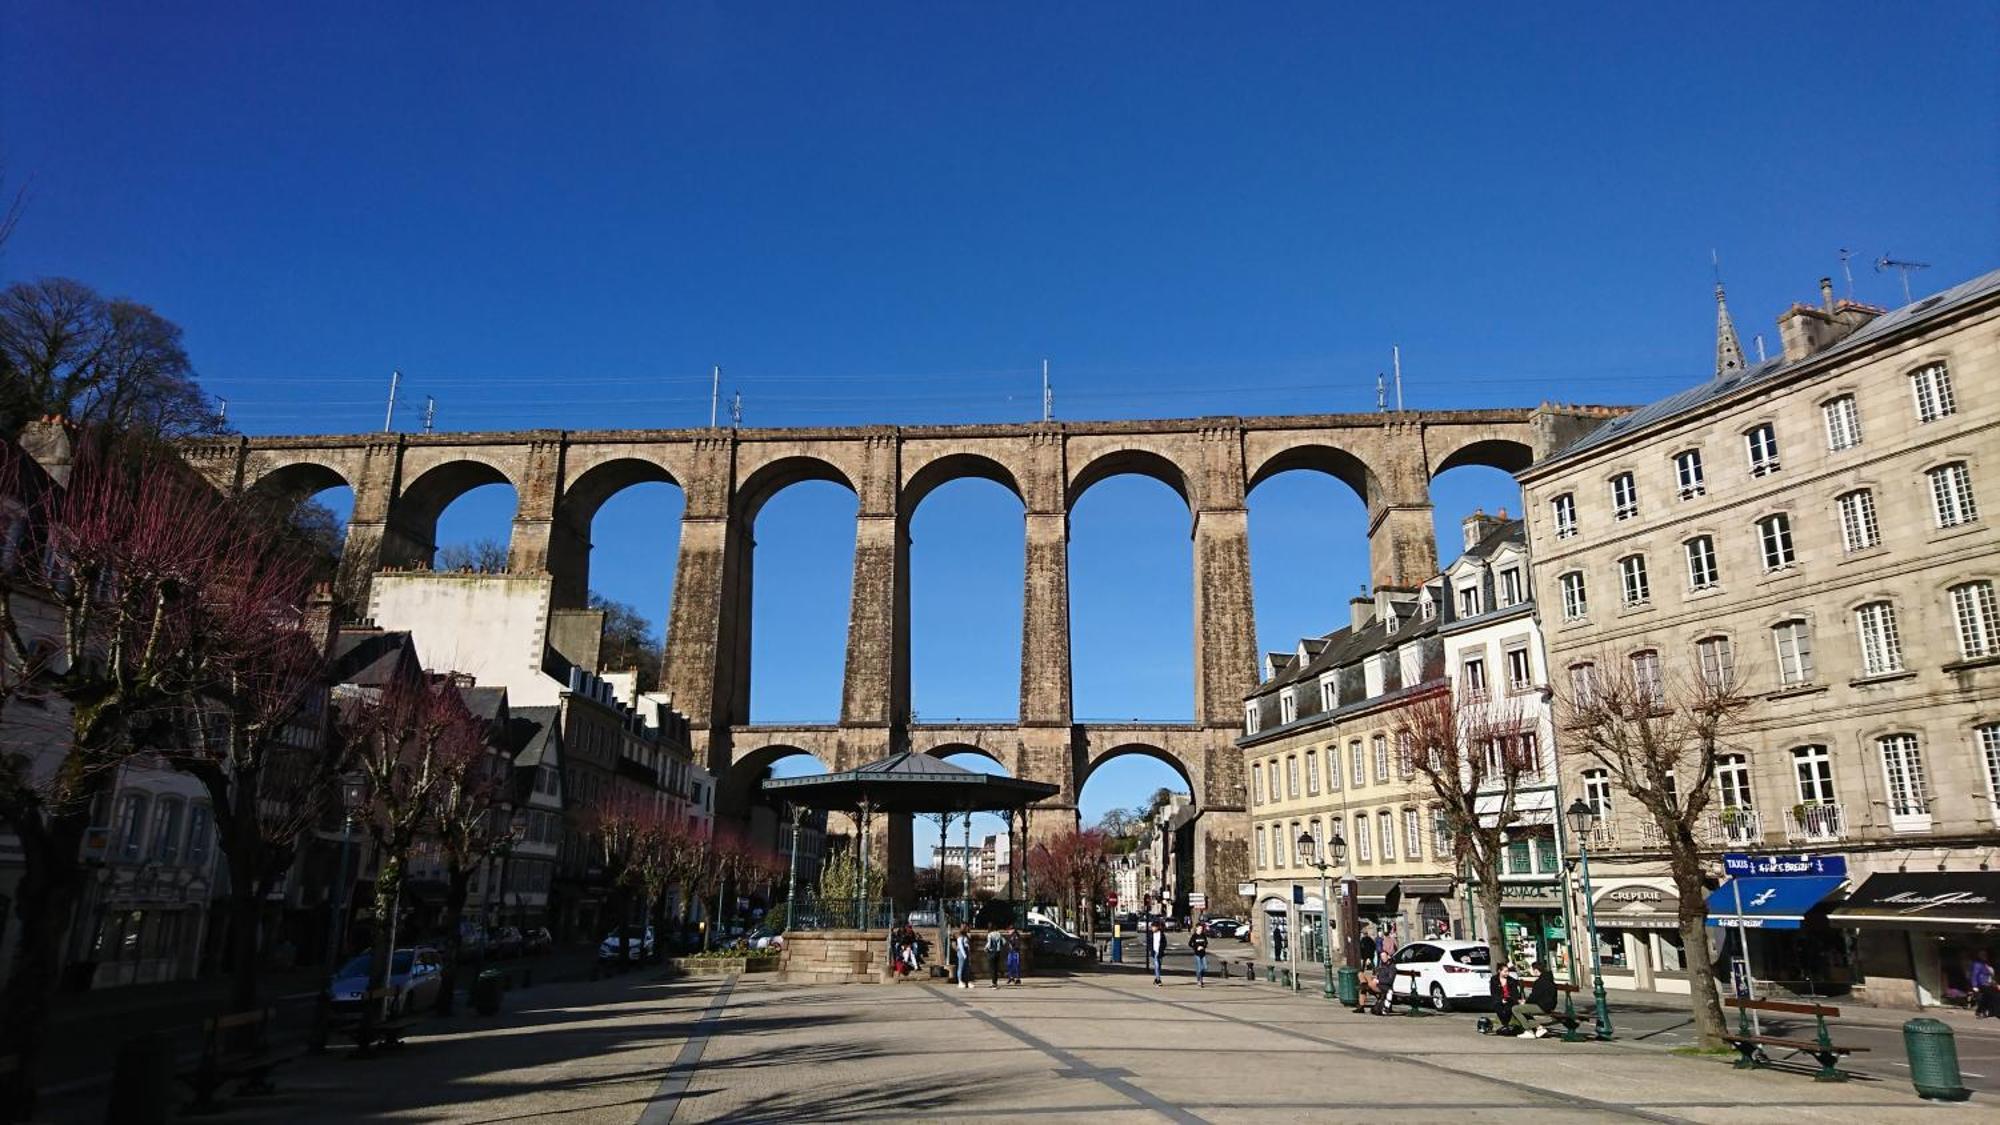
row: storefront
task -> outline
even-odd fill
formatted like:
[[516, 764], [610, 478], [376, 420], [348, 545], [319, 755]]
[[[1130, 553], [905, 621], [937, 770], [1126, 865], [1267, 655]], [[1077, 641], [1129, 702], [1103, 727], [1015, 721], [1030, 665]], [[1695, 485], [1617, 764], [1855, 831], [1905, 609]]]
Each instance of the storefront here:
[[1260, 920], [1259, 947], [1262, 957], [1272, 961], [1286, 961], [1291, 953], [1288, 944], [1291, 935], [1291, 917], [1292, 905], [1288, 899], [1276, 896], [1267, 896], [1259, 905]]
[[1707, 897], [1707, 924], [1717, 929], [1717, 945], [1731, 962], [1740, 956], [1737, 938], [1741, 937], [1748, 952], [1748, 966], [1760, 996], [1774, 989], [1799, 996], [1843, 995], [1853, 982], [1842, 935], [1829, 924], [1825, 903], [1846, 881], [1845, 876], [1751, 876], [1728, 879]]
[[1503, 932], [1498, 943], [1505, 957], [1518, 966], [1525, 967], [1539, 961], [1548, 963], [1556, 976], [1566, 978], [1570, 970], [1569, 942], [1563, 914], [1563, 892], [1561, 882], [1551, 880], [1531, 882], [1511, 881], [1502, 883], [1501, 916]]
[[1407, 941], [1425, 937], [1458, 936], [1463, 931], [1458, 919], [1454, 918], [1452, 908], [1458, 880], [1448, 876], [1406, 877], [1399, 881], [1401, 925], [1397, 931], [1398, 941]]
[[1994, 938], [2000, 926], [2000, 873], [1979, 871], [1877, 873], [1869, 876], [1842, 902], [1833, 907], [1828, 917], [1835, 926], [1851, 927], [1857, 935], [1857, 964], [1865, 980], [1867, 999], [1878, 1004], [1929, 1006], [1957, 1001], [1968, 988], [1968, 966], [1973, 955], [2000, 945]]
[[1356, 878], [1356, 911], [1364, 934], [1372, 931], [1379, 941], [1383, 935], [1395, 935], [1399, 945], [1405, 932], [1399, 925], [1401, 921], [1400, 910], [1403, 899], [1401, 882], [1394, 878]]
[[1671, 888], [1652, 881], [1616, 881], [1595, 892], [1594, 911], [1598, 951], [1606, 987], [1688, 994], [1687, 959], [1679, 932], [1678, 896]]

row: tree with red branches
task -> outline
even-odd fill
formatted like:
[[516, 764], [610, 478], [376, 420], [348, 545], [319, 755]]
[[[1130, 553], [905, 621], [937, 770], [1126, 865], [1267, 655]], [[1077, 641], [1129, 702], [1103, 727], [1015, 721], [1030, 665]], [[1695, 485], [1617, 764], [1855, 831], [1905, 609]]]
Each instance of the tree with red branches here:
[[[447, 871], [445, 930], [446, 956], [437, 1009], [442, 1015], [451, 1013], [462, 944], [464, 910], [472, 874], [511, 829], [502, 809], [511, 762], [495, 749], [492, 726], [466, 710], [438, 746], [437, 779], [430, 795], [429, 822]], [[446, 681], [440, 688], [458, 696], [458, 685]]]
[[0, 715], [9, 739], [0, 749], [0, 820], [20, 839], [26, 867], [16, 895], [20, 930], [11, 973], [0, 995], [0, 1055], [15, 1055], [18, 1066], [0, 1077], [0, 1116], [30, 1113], [39, 1044], [58, 976], [60, 949], [83, 883], [81, 847], [94, 805], [127, 760], [184, 750], [189, 730], [187, 701], [210, 690], [224, 667], [249, 676], [248, 656], [286, 647], [279, 639], [299, 610], [277, 568], [260, 567], [243, 541], [251, 526], [244, 505], [211, 489], [166, 448], [101, 433], [50, 430], [51, 446], [68, 446], [53, 475], [43, 472], [14, 444], [0, 450]]
[[1476, 882], [1482, 925], [1489, 941], [1499, 941], [1503, 933], [1500, 872], [1509, 834], [1518, 818], [1517, 797], [1522, 778], [1542, 769], [1543, 734], [1511, 698], [1494, 700], [1479, 692], [1456, 691], [1446, 680], [1399, 707], [1395, 724], [1402, 774], [1414, 781], [1420, 797], [1437, 807], [1450, 839], [1455, 862]]
[[1029, 850], [1027, 861], [1029, 873], [1036, 887], [1060, 887], [1068, 902], [1077, 908], [1088, 938], [1095, 938], [1095, 904], [1108, 893], [1111, 883], [1109, 863], [1110, 838], [1103, 830], [1070, 828], [1037, 843]]
[[[386, 987], [393, 951], [392, 943], [410, 851], [429, 821], [452, 761], [472, 752], [469, 747], [484, 743], [484, 724], [467, 709], [457, 688], [448, 681], [428, 680], [398, 683], [351, 697], [340, 716], [342, 732], [353, 761], [367, 783], [367, 798], [362, 813], [377, 859], [369, 984], [372, 992]], [[362, 1007], [364, 1025], [391, 1013], [372, 1002]]]

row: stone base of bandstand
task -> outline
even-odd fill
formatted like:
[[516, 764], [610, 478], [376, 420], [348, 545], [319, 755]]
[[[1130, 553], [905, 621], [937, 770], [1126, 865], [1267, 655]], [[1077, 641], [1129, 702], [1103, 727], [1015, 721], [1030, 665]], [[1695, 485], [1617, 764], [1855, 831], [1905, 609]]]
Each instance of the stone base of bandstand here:
[[889, 981], [889, 934], [885, 931], [827, 930], [823, 931], [786, 932], [779, 968], [783, 981], [802, 984], [881, 983]]

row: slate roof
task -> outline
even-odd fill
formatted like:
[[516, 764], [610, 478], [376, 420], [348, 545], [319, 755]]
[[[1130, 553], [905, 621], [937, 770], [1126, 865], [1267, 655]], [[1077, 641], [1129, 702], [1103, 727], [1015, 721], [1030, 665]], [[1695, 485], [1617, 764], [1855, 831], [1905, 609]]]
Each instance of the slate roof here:
[[1344, 628], [1315, 639], [1325, 646], [1307, 661], [1299, 661], [1295, 652], [1283, 654], [1284, 659], [1274, 665], [1272, 676], [1247, 697], [1253, 699], [1265, 696], [1283, 687], [1314, 680], [1327, 670], [1351, 664], [1374, 653], [1394, 650], [1410, 641], [1437, 632], [1438, 618], [1427, 620], [1413, 616], [1401, 619], [1397, 632], [1390, 633], [1384, 621], [1378, 619], [1359, 630]]
[[502, 687], [484, 687], [474, 686], [459, 689], [461, 697], [472, 714], [490, 723], [497, 721], [506, 709], [506, 689]]
[[1506, 522], [1490, 531], [1471, 547], [1462, 553], [1461, 558], [1469, 557], [1479, 559], [1489, 558], [1509, 543], [1525, 547], [1526, 541], [1524, 522], [1518, 518]]
[[523, 706], [510, 708], [508, 733], [511, 743], [519, 747], [513, 763], [516, 767], [535, 767], [542, 764], [555, 742], [560, 708], [556, 706]]
[[2000, 270], [1993, 271], [1875, 318], [1845, 338], [1803, 360], [1789, 362], [1778, 356], [1740, 371], [1730, 371], [1697, 386], [1687, 388], [1603, 424], [1536, 467], [1563, 461], [1724, 397], [1773, 380], [1802, 365], [1852, 350], [1934, 316], [1941, 316], [1965, 304], [2000, 291]]
[[332, 647], [331, 682], [365, 687], [386, 687], [408, 668], [417, 666], [413, 638], [408, 631], [386, 631], [370, 629], [343, 630], [337, 636]]

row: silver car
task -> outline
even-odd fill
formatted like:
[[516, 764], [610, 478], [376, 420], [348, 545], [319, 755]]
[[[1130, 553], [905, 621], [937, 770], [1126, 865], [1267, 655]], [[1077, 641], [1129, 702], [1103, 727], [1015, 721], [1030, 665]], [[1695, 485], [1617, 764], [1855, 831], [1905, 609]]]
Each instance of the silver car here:
[[[436, 950], [426, 947], [397, 949], [393, 956], [387, 986], [391, 993], [387, 1011], [389, 1018], [420, 1011], [436, 1002], [442, 986], [442, 962]], [[362, 998], [367, 989], [370, 976], [371, 954], [362, 954], [352, 959], [333, 974], [328, 987], [328, 994], [333, 1012], [337, 1015], [358, 1015], [362, 1007]]]

